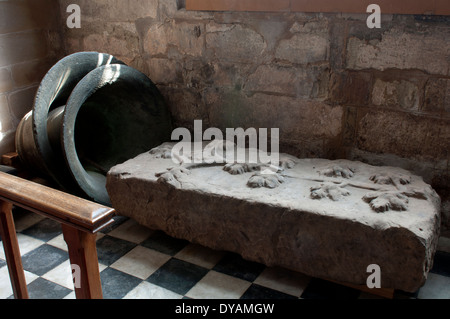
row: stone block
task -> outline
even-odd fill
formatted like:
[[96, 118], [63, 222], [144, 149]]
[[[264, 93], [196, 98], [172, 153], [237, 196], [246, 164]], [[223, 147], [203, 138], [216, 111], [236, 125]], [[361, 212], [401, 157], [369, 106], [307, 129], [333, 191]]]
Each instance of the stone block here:
[[239, 63], [223, 62], [219, 61], [216, 63], [211, 63], [213, 71], [211, 75], [207, 80], [207, 83], [211, 85], [211, 87], [232, 88], [237, 87], [241, 88], [246, 80], [247, 76], [251, 73], [254, 67], [253, 65], [246, 63]]
[[8, 68], [1, 68], [0, 71], [0, 93], [4, 93], [9, 91], [13, 89], [14, 88], [14, 84], [12, 80], [10, 72]]
[[152, 56], [169, 56], [169, 49], [173, 50], [181, 55], [200, 56], [202, 55], [204, 48], [204, 29], [203, 24], [199, 24], [184, 22], [179, 22], [172, 21], [161, 24], [152, 24], [149, 28], [144, 40], [144, 51]]
[[445, 112], [450, 113], [450, 80], [443, 78], [430, 78], [427, 82], [425, 86], [425, 95], [422, 110], [429, 112]]
[[419, 89], [417, 85], [409, 81], [403, 80], [398, 81], [396, 80], [389, 82], [378, 79], [376, 79], [373, 86], [372, 95], [372, 104], [379, 106], [399, 107], [406, 110], [417, 111], [419, 107], [420, 95]]
[[355, 37], [349, 37], [347, 45], [347, 55], [346, 64], [347, 68], [356, 70], [369, 69], [383, 70], [390, 69], [417, 69], [432, 74], [449, 75], [449, 65], [448, 54], [450, 47], [448, 40], [450, 36], [450, 31], [445, 28], [432, 30], [428, 32], [419, 32], [410, 33], [400, 27], [395, 27], [382, 34], [381, 40], [373, 39], [369, 41]]
[[343, 109], [339, 106], [331, 106], [319, 101], [314, 101], [291, 97], [258, 93], [248, 96], [237, 90], [218, 91], [213, 90], [208, 93], [208, 115], [211, 126], [217, 127], [223, 129], [230, 127], [235, 128], [239, 127], [246, 128], [252, 127], [257, 128], [280, 128], [280, 138], [285, 139], [309, 139], [320, 138], [325, 139], [334, 138], [341, 133], [342, 125]]
[[304, 69], [297, 69], [290, 67], [281, 67], [273, 65], [262, 65], [257, 68], [255, 72], [249, 76], [244, 88], [246, 90], [251, 91], [271, 93], [277, 93], [285, 95], [296, 96], [297, 94], [297, 87], [298, 83], [302, 83], [302, 75], [300, 72]]
[[[81, 0], [76, 2], [80, 7], [82, 16], [82, 21], [88, 22], [102, 20], [112, 22], [133, 22], [138, 19], [148, 17], [153, 18], [157, 18], [158, 2], [160, 1], [135, 0]], [[65, 21], [69, 14], [66, 11], [67, 7], [74, 2], [70, 0], [60, 0], [61, 15]]]
[[217, 70], [215, 64], [211, 63], [206, 63], [202, 60], [198, 59], [192, 59], [183, 62], [181, 74], [183, 84], [190, 88], [201, 90], [208, 86], [213, 85], [220, 86], [224, 84], [219, 81], [215, 82], [214, 77], [215, 79]]
[[174, 83], [181, 83], [181, 71], [179, 66], [177, 62], [173, 60], [157, 58], [152, 58], [154, 59], [150, 59], [146, 62], [148, 70], [148, 76], [155, 84], [159, 84], [166, 85]]
[[312, 66], [296, 67], [271, 64], [272, 65], [260, 65], [248, 78], [242, 90], [253, 92], [262, 92], [270, 94], [278, 94], [296, 97], [309, 98], [313, 99], [326, 97], [328, 88], [328, 80], [329, 72], [327, 66]]
[[12, 124], [10, 110], [7, 98], [8, 97], [4, 94], [0, 94], [0, 133], [2, 134], [6, 133], [12, 129], [13, 129]]
[[259, 60], [265, 51], [267, 45], [264, 39], [260, 34], [243, 24], [229, 25], [222, 25], [208, 24], [206, 28], [206, 48], [212, 57], [222, 62], [251, 62], [253, 63]]
[[274, 54], [275, 58], [279, 60], [297, 64], [306, 64], [322, 62], [327, 62], [329, 58], [330, 48], [329, 30], [326, 21], [314, 21], [301, 24], [296, 22], [293, 25], [290, 30], [292, 35], [288, 38], [284, 38], [280, 40]]
[[11, 114], [12, 114], [16, 124], [18, 124], [25, 114], [29, 112], [32, 109], [36, 92], [39, 85], [35, 85], [30, 87], [12, 92], [9, 96], [8, 100], [10, 107]]
[[338, 104], [348, 105], [363, 106], [367, 105], [370, 99], [372, 83], [372, 77], [371, 73], [360, 71], [362, 72], [354, 72], [332, 73], [330, 81], [330, 102]]
[[175, 126], [180, 126], [190, 128], [194, 125], [194, 120], [206, 120], [208, 115], [205, 105], [200, 94], [193, 89], [187, 88], [174, 88], [163, 86], [159, 88], [164, 97], [173, 119]]
[[296, 33], [290, 38], [281, 40], [275, 52], [275, 58], [284, 61], [286, 61], [298, 64], [304, 64], [322, 62], [328, 60], [329, 49], [330, 43], [328, 38], [322, 35], [303, 33]]
[[52, 61], [45, 59], [39, 59], [41, 60], [26, 61], [26, 62], [13, 65], [11, 68], [12, 77], [16, 86], [20, 88], [34, 84], [39, 84], [42, 79], [48, 71], [53, 65]]
[[358, 149], [374, 153], [384, 153], [397, 155], [401, 157], [417, 159], [431, 160], [435, 161], [448, 158], [448, 145], [450, 145], [450, 120], [446, 119], [435, 119], [401, 112], [381, 111], [371, 111], [359, 117], [356, 140]]
[[5, 154], [7, 153], [16, 151], [15, 144], [15, 131], [13, 130], [6, 133], [1, 133], [2, 139], [1, 137], [0, 146], [0, 154]]
[[47, 56], [47, 41], [43, 32], [35, 29], [34, 31], [22, 32], [12, 34], [0, 35], [0, 56], [2, 57], [0, 60], [0, 67], [14, 64], [30, 60], [44, 58]]
[[[107, 53], [115, 56], [120, 59], [126, 60], [132, 60], [136, 53], [137, 49], [136, 46], [134, 51], [132, 46], [130, 46], [126, 39], [102, 34], [91, 34], [83, 39], [83, 44], [84, 50], [88, 51], [107, 52]], [[126, 63], [130, 61], [124, 61]]]
[[312, 276], [365, 286], [369, 276], [368, 265], [379, 265], [381, 287], [415, 292], [423, 285], [431, 268], [439, 236], [440, 214], [440, 199], [434, 190], [419, 177], [399, 168], [389, 167], [377, 167], [347, 160], [299, 159], [287, 154], [280, 154], [280, 163], [285, 168], [268, 174], [266, 165], [260, 163], [208, 164], [190, 164], [176, 165], [170, 157], [170, 150], [174, 143], [167, 143], [115, 167], [108, 172], [107, 189], [113, 206], [120, 215], [127, 216], [150, 228], [161, 230], [174, 237], [183, 239], [215, 249], [235, 252], [247, 259], [271, 266], [280, 266]]
[[354, 145], [357, 127], [357, 116], [358, 112], [356, 107], [349, 106], [345, 108], [344, 119], [342, 138], [342, 143], [344, 147], [350, 147]]
[[34, 26], [33, 20], [31, 18], [31, 13], [27, 1], [2, 1], [0, 4], [0, 34], [2, 34], [32, 29]]
[[4, 34], [41, 28], [47, 28], [57, 23], [55, 17], [58, 10], [58, 3], [54, 0], [24, 0], [20, 1], [4, 1], [0, 2], [0, 34]]

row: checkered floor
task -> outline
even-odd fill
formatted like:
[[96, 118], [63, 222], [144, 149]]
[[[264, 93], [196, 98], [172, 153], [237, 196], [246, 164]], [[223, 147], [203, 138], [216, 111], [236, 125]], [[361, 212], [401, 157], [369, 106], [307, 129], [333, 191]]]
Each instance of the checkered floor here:
[[[312, 299], [335, 298], [343, 299], [378, 298], [376, 296], [333, 283], [282, 269], [266, 267], [260, 264], [244, 260], [236, 254], [216, 251], [181, 240], [172, 238], [159, 231], [153, 231], [139, 225], [131, 219], [117, 216], [115, 224], [97, 235], [97, 245], [104, 298], [113, 299], [178, 299], [182, 298], [205, 299]], [[73, 287], [71, 269], [66, 245], [63, 239], [61, 227], [57, 222], [15, 208], [14, 215], [30, 299], [68, 299], [75, 298]], [[441, 238], [434, 266], [425, 285], [414, 294], [397, 291], [393, 298], [450, 299], [450, 239]], [[0, 251], [0, 299], [13, 298], [4, 254], [2, 245]]]

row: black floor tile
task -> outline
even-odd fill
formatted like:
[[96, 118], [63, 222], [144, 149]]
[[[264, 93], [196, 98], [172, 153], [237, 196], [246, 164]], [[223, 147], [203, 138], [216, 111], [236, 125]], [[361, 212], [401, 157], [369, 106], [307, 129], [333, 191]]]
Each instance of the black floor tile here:
[[241, 299], [297, 299], [296, 297], [291, 295], [280, 292], [281, 291], [274, 290], [270, 288], [261, 286], [256, 284], [252, 284], [242, 296]]
[[213, 270], [233, 276], [248, 281], [253, 282], [265, 268], [265, 266], [259, 263], [248, 261], [243, 259], [240, 255], [232, 253], [228, 253], [217, 263]]
[[430, 272], [441, 275], [445, 276], [450, 277], [450, 252], [438, 251], [435, 254], [432, 270], [431, 268]]
[[124, 297], [127, 293], [133, 289], [143, 281], [136, 277], [108, 267], [100, 273], [101, 280], [102, 284], [103, 298], [106, 299], [120, 299]]
[[344, 286], [331, 282], [316, 278], [312, 278], [312, 279], [302, 294], [300, 298], [307, 299], [356, 299], [360, 296], [360, 291], [349, 287]]
[[31, 299], [61, 299], [67, 296], [72, 290], [47, 280], [41, 277], [39, 277], [29, 284], [27, 286], [29, 297]]
[[208, 269], [174, 258], [172, 258], [149, 277], [146, 281], [158, 285], [181, 295], [185, 294], [200, 280], [208, 273]]
[[108, 266], [112, 264], [131, 250], [138, 245], [128, 241], [106, 235], [99, 239], [96, 243], [98, 257], [99, 263]]
[[28, 271], [39, 276], [43, 275], [57, 266], [69, 258], [68, 254], [67, 252], [52, 246], [44, 244], [26, 254], [22, 257], [23, 268]]
[[5, 264], [7, 264], [5, 260], [1, 259], [0, 260], [0, 268], [2, 268], [2, 267], [7, 265]]
[[57, 222], [47, 218], [42, 220], [30, 227], [21, 232], [26, 235], [46, 242], [61, 234], [62, 230], [61, 224]]
[[144, 241], [141, 244], [142, 246], [173, 256], [190, 243], [188, 241], [174, 238], [167, 235], [161, 231], [157, 231]]

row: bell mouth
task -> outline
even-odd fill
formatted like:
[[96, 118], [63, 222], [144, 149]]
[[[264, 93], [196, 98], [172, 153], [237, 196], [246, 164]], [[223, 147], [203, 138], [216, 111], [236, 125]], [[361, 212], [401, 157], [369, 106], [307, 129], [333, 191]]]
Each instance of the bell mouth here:
[[158, 89], [146, 75], [126, 65], [114, 64], [99, 67], [92, 71], [79, 82], [72, 92], [65, 108], [62, 130], [62, 142], [64, 157], [73, 177], [82, 190], [91, 198], [98, 202], [105, 204], [110, 204], [106, 188], [106, 175], [111, 167], [134, 157], [169, 140], [172, 128], [170, 114]]

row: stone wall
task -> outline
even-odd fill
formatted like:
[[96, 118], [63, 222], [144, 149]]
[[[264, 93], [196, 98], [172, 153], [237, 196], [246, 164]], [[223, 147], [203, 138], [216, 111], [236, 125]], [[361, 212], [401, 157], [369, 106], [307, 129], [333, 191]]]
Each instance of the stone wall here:
[[401, 166], [422, 176], [443, 195], [449, 187], [450, 126], [450, 17], [437, 16], [433, 17], [406, 15], [383, 15], [380, 29], [369, 29], [366, 24], [367, 14], [211, 12], [185, 11], [181, 0], [85, 0], [77, 1], [81, 8], [82, 25], [80, 29], [65, 28], [66, 8], [73, 0], [59, 0], [66, 54], [86, 50], [103, 51], [114, 55], [146, 74], [155, 82], [163, 94], [172, 113], [176, 125], [192, 128], [194, 119], [203, 119], [204, 129], [209, 126], [221, 128], [231, 127], [280, 128], [280, 149], [299, 157], [347, 158], [371, 163]]
[[59, 6], [56, 0], [6, 0], [0, 2], [0, 155], [15, 150], [14, 141], [15, 129], [22, 118], [32, 107], [34, 96], [40, 81], [48, 70], [63, 54], [59, 34]]

